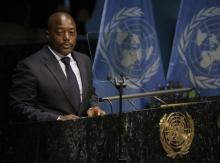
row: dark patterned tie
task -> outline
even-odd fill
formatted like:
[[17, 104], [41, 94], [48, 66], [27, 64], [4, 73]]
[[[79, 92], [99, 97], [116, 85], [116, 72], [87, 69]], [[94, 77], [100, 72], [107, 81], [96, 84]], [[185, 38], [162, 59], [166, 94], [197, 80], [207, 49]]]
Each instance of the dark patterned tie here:
[[71, 89], [73, 90], [69, 92], [71, 92], [73, 96], [73, 100], [75, 104], [75, 106], [78, 112], [79, 109], [81, 100], [80, 99], [80, 93], [79, 86], [77, 80], [77, 79], [70, 65], [70, 59], [69, 57], [65, 57], [60, 60], [65, 64], [66, 69], [65, 67], [67, 79]]

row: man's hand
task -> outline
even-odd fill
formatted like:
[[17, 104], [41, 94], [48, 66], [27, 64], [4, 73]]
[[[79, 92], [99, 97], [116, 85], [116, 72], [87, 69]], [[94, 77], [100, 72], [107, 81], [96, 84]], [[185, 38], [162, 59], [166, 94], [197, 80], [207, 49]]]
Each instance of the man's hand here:
[[60, 121], [73, 120], [80, 118], [79, 117], [73, 114], [70, 114], [66, 115], [60, 115], [57, 120]]
[[91, 117], [102, 116], [106, 114], [103, 110], [96, 106], [94, 107], [92, 107], [88, 109], [87, 113], [88, 117]]

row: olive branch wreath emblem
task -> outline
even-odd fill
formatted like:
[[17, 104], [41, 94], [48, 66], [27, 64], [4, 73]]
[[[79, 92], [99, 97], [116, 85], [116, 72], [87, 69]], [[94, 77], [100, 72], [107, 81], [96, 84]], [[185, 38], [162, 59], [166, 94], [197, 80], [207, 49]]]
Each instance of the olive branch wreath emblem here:
[[200, 22], [213, 16], [217, 16], [220, 15], [220, 8], [218, 7], [210, 7], [212, 8], [205, 9], [205, 8], [200, 11], [197, 15], [193, 16], [191, 22], [186, 26], [185, 30], [181, 36], [180, 41], [180, 43], [178, 47], [178, 50], [180, 54], [180, 56], [182, 60], [185, 64], [189, 72], [189, 76], [190, 80], [194, 86], [198, 85], [200, 87], [204, 89], [208, 89], [209, 88], [214, 89], [220, 87], [220, 78], [212, 78], [204, 76], [198, 75], [194, 75], [187, 62], [187, 60], [184, 54], [189, 44], [190, 40], [195, 28], [200, 24]]
[[[115, 30], [121, 21], [125, 20], [131, 17], [139, 17], [143, 15], [144, 14], [141, 10], [140, 8], [134, 7], [132, 8], [124, 8], [122, 9], [117, 13], [113, 16], [112, 20], [108, 23], [104, 29], [104, 33], [103, 34], [100, 38], [100, 46], [99, 51], [100, 49], [101, 54], [106, 62], [110, 68], [110, 70], [111, 76], [115, 76], [115, 73], [108, 57], [108, 51], [105, 49], [108, 49], [109, 45], [110, 45], [111, 39], [109, 39], [111, 36], [115, 31]], [[158, 56], [156, 60], [146, 71], [140, 78], [133, 78], [129, 80], [133, 80], [136, 84], [140, 85], [142, 83], [148, 82], [151, 78], [151, 77], [155, 75], [160, 65], [160, 57]]]
[[174, 112], [167, 115], [166, 113], [161, 119], [159, 124], [160, 126], [160, 140], [162, 145], [164, 149], [167, 153], [167, 156], [172, 158], [176, 158], [177, 155], [182, 156], [187, 154], [192, 144], [195, 132], [194, 122], [190, 114], [187, 111], [185, 114], [180, 112]]

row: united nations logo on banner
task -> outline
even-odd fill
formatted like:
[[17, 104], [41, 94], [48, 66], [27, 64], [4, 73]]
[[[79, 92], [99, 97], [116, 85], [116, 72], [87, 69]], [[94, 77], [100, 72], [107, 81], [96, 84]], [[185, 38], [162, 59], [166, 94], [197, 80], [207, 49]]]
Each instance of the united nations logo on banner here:
[[180, 43], [178, 47], [178, 51], [179, 51], [182, 62], [187, 66], [189, 78], [193, 85], [199, 87], [203, 89], [215, 89], [220, 87], [220, 22], [220, 7], [212, 7], [210, 8], [205, 8], [201, 10], [195, 15], [192, 18], [190, 22], [186, 27], [180, 39]]
[[117, 12], [105, 27], [103, 35], [100, 38], [100, 42], [99, 49], [102, 56], [109, 68], [109, 76], [114, 77], [118, 75], [122, 75], [126, 76], [127, 81], [126, 82], [127, 86], [131, 88], [138, 88], [137, 86], [141, 87], [143, 83], [148, 82], [157, 72], [159, 68], [161, 60], [160, 59], [157, 44], [156, 35], [154, 30], [152, 26], [142, 17], [143, 13], [140, 8], [134, 7], [132, 8], [124, 8]]
[[180, 156], [185, 155], [188, 153], [192, 143], [194, 136], [194, 123], [191, 116], [186, 112], [186, 114], [185, 114], [178, 112], [174, 112], [168, 115], [166, 113], [161, 120], [159, 124], [160, 126], [160, 140], [162, 145], [164, 149], [167, 153], [167, 156], [173, 158], [173, 159], [178, 155]]

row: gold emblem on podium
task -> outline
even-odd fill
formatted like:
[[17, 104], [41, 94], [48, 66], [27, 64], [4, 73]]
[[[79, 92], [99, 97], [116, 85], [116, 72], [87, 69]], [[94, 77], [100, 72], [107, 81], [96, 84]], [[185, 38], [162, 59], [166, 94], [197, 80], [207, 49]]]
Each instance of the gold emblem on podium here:
[[164, 149], [167, 153], [167, 156], [172, 158], [174, 159], [177, 155], [182, 156], [187, 154], [188, 153], [192, 143], [194, 136], [194, 123], [191, 116], [186, 112], [185, 114], [178, 112], [174, 112], [168, 115], [166, 113], [161, 120], [159, 124], [160, 126], [160, 140], [162, 145]]

